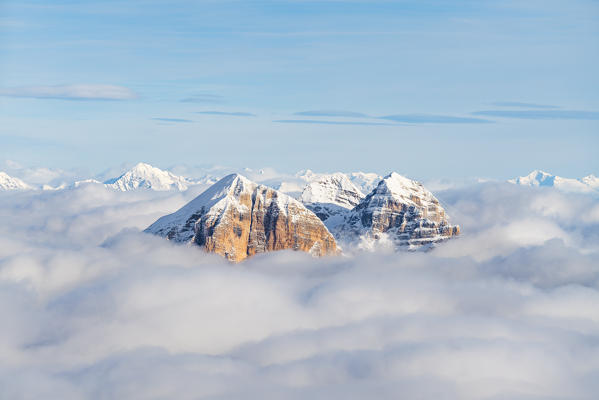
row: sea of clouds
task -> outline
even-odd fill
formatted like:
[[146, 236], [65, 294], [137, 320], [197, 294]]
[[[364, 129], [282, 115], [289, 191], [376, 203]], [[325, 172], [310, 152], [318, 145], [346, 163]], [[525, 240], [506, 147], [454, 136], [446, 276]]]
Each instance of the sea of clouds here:
[[319, 259], [288, 251], [260, 255], [236, 266], [194, 247], [178, 246], [140, 231], [160, 216], [177, 209], [199, 193], [200, 187], [184, 193], [116, 192], [94, 184], [55, 192], [1, 193], [0, 203], [0, 399], [366, 399], [596, 399], [599, 392], [599, 201], [596, 197], [497, 183], [483, 183], [437, 193], [455, 223], [461, 224], [462, 235], [429, 252], [395, 253], [385, 251]]

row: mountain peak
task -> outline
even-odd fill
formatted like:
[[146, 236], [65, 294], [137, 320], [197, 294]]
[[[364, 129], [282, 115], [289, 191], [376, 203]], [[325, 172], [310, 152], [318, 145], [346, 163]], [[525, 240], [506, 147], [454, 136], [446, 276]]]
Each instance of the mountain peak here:
[[30, 185], [24, 182], [20, 178], [13, 177], [2, 171], [0, 171], [0, 190], [28, 190], [33, 188]]
[[187, 189], [190, 183], [186, 178], [172, 174], [171, 172], [162, 170], [147, 163], [140, 162], [132, 168], [116, 178], [110, 179], [104, 182], [107, 185], [121, 191], [127, 191], [141, 188], [162, 191], [174, 189], [182, 191]]
[[371, 247], [381, 239], [388, 240], [395, 246], [402, 246], [417, 247], [442, 241], [459, 234], [459, 227], [450, 225], [444, 209], [430, 191], [426, 190], [419, 182], [409, 179], [395, 172], [391, 172], [380, 181], [374, 190], [367, 195], [351, 212], [347, 217], [345, 223], [336, 227], [334, 231], [337, 237], [342, 241], [355, 242], [357, 237], [361, 242], [360, 246]]
[[417, 182], [395, 172], [391, 172], [383, 178], [367, 197], [379, 198], [379, 202], [387, 201], [382, 199], [386, 197], [389, 197], [407, 204], [419, 206], [422, 201], [432, 201], [434, 197], [431, 192], [425, 189], [421, 183]]
[[335, 240], [321, 221], [298, 201], [274, 189], [253, 182], [239, 174], [230, 174], [220, 180], [190, 202], [174, 213], [163, 217], [147, 228], [146, 232], [153, 233], [174, 241], [199, 245], [209, 252], [220, 254], [232, 261], [240, 261], [257, 253], [276, 250], [289, 249], [307, 251], [314, 255], [323, 255], [336, 252]]
[[153, 166], [147, 163], [141, 162], [140, 162], [135, 165], [135, 166], [131, 168], [131, 171], [146, 171], [159, 170], [159, 168]]

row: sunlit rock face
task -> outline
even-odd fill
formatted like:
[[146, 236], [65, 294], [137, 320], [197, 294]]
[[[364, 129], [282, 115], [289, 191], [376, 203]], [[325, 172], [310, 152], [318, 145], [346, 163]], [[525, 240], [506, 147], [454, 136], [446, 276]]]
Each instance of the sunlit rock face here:
[[392, 173], [380, 181], [376, 188], [361, 201], [347, 216], [344, 223], [337, 226], [333, 231], [338, 240], [349, 244], [359, 242], [363, 245], [373, 244], [382, 239], [389, 241], [396, 246], [407, 246], [411, 248], [415, 248], [443, 241], [459, 234], [459, 226], [450, 225], [447, 215], [437, 199], [419, 183], [404, 177], [396, 173]]
[[163, 217], [147, 228], [146, 232], [160, 235], [177, 242], [186, 242], [199, 245], [209, 252], [217, 253], [232, 261], [237, 262], [257, 253], [287, 249], [305, 251], [317, 256], [337, 253], [336, 241], [319, 218], [298, 201], [274, 189], [252, 182], [239, 174], [232, 174], [222, 179], [175, 213]]

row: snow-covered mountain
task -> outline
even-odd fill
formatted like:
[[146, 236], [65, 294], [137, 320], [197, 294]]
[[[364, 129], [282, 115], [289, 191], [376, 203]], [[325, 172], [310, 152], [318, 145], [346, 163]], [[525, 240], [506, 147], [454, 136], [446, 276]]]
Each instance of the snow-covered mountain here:
[[437, 199], [419, 183], [404, 177], [396, 173], [391, 173], [382, 179], [373, 191], [368, 194], [345, 218], [344, 222], [333, 228], [333, 235], [345, 246], [353, 247], [372, 248], [381, 243], [387, 243], [394, 247], [403, 246], [414, 248], [439, 242], [459, 234], [459, 227], [450, 225], [447, 215]]
[[337, 252], [335, 240], [319, 218], [298, 201], [276, 190], [251, 181], [239, 174], [231, 174], [220, 180], [190, 202], [174, 213], [162, 217], [146, 229], [146, 232], [162, 236], [175, 242], [197, 244], [207, 251], [219, 254], [232, 261], [240, 261], [257, 253], [286, 249], [307, 251], [314, 255], [323, 255]]
[[142, 188], [160, 191], [173, 190], [177, 190], [181, 191], [186, 190], [195, 183], [184, 177], [178, 176], [168, 171], [165, 171], [145, 163], [139, 163], [131, 169], [118, 177], [108, 180], [104, 182], [107, 186], [122, 191], [128, 191]]
[[581, 179], [565, 178], [558, 176], [539, 170], [533, 170], [530, 174], [512, 179], [507, 182], [524, 186], [543, 187], [550, 187], [569, 192], [589, 193], [590, 192], [599, 191], [599, 178], [593, 175], [589, 175]]
[[17, 190], [29, 190], [34, 188], [18, 178], [10, 176], [4, 172], [0, 171], [0, 191]]
[[298, 199], [307, 207], [314, 212], [325, 224], [330, 230], [338, 224], [343, 222], [346, 214], [352, 209], [360, 203], [365, 196], [358, 187], [352, 183], [346, 174], [340, 173], [325, 175], [321, 175], [316, 179], [306, 185]]
[[294, 197], [299, 198], [307, 184], [321, 180], [326, 179], [331, 176], [340, 174], [345, 175], [352, 184], [362, 193], [368, 193], [374, 188], [381, 178], [378, 174], [372, 173], [357, 172], [347, 173], [317, 173], [309, 169], [301, 170], [292, 176], [286, 175], [281, 175], [277, 177], [272, 177], [262, 180], [257, 178], [257, 181], [264, 184], [277, 189]]

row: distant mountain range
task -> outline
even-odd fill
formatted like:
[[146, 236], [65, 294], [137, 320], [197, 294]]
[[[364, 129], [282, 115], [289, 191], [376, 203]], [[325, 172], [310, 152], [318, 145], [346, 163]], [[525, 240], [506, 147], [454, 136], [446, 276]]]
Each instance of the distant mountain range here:
[[[201, 174], [201, 178], [193, 179], [154, 167], [146, 163], [138, 163], [130, 169], [111, 179], [97, 179], [91, 178], [53, 186], [46, 184], [40, 186], [28, 183], [19, 178], [0, 171], [0, 191], [15, 190], [56, 190], [71, 189], [87, 185], [103, 185], [108, 188], [120, 191], [145, 190], [166, 191], [174, 190], [183, 192], [193, 186], [214, 184], [227, 173], [217, 169]], [[375, 173], [358, 172], [329, 174], [325, 173], [316, 173], [310, 170], [303, 170], [293, 175], [283, 175], [263, 170], [255, 171], [246, 168], [244, 175], [248, 176], [255, 181], [297, 198], [301, 195], [308, 184], [324, 179], [343, 179], [345, 186], [349, 183], [364, 194], [372, 191], [383, 177]], [[562, 191], [588, 193], [599, 193], [599, 178], [592, 174], [579, 179], [560, 177], [540, 170], [536, 170], [527, 175], [515, 178], [508, 181], [515, 184], [534, 187], [552, 187]]]
[[[281, 175], [271, 170], [245, 170], [254, 180], [238, 174], [231, 174], [221, 178], [205, 173], [201, 179], [193, 180], [142, 162], [114, 178], [106, 180], [87, 179], [52, 187], [47, 185], [36, 187], [0, 171], [0, 191], [55, 190], [67, 190], [89, 185], [97, 185], [112, 190], [125, 192], [139, 190], [166, 191], [185, 191], [192, 187], [207, 189], [177, 212], [164, 216], [145, 230], [178, 243], [191, 243], [223, 256], [232, 261], [239, 261], [258, 253], [283, 249], [302, 250], [318, 256], [363, 249], [371, 249], [381, 247], [412, 249], [428, 248], [459, 234], [459, 226], [451, 225], [443, 207], [431, 192], [421, 184], [396, 173], [382, 177], [374, 173], [359, 172], [326, 174], [303, 170], [294, 175]], [[536, 169], [528, 175], [509, 180], [510, 183], [524, 186], [553, 188], [561, 191], [599, 194], [599, 178], [592, 174], [580, 179], [563, 178]]]
[[599, 192], [599, 178], [592, 174], [579, 179], [565, 178], [558, 176], [539, 170], [535, 170], [527, 175], [509, 180], [508, 182], [519, 185], [537, 187], [550, 187], [569, 192], [580, 192], [582, 193]]

